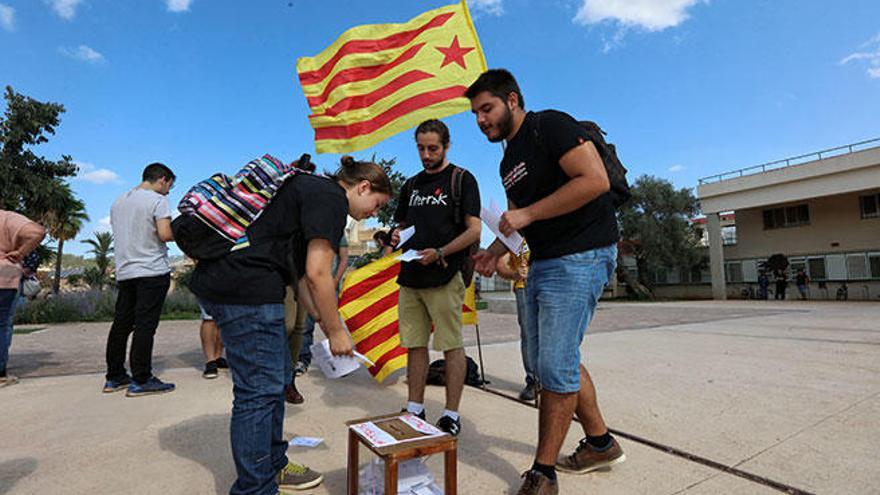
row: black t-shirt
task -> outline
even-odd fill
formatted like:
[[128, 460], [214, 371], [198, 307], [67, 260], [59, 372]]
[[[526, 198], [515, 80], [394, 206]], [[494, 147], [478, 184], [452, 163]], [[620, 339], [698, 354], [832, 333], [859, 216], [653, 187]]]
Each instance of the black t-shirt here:
[[[422, 171], [412, 179], [411, 193], [405, 197], [407, 190], [403, 189], [394, 218], [396, 222], [404, 222], [407, 227], [414, 226], [416, 233], [402, 248], [406, 250], [417, 250], [442, 247], [453, 240], [466, 229], [464, 223], [456, 224], [452, 191], [453, 164], [449, 164], [441, 173], [432, 174]], [[442, 267], [438, 262], [425, 266], [417, 261], [403, 262], [397, 282], [403, 286], [414, 288], [438, 287], [447, 284], [461, 267], [466, 251], [460, 251], [446, 256], [447, 268]], [[480, 203], [479, 190], [475, 179], [471, 173], [464, 170], [462, 178], [461, 205], [462, 218], [469, 215], [479, 218], [480, 212]]]
[[[514, 138], [508, 142], [500, 167], [500, 175], [508, 198], [519, 208], [526, 207], [552, 194], [571, 179], [558, 163], [565, 153], [589, 139], [585, 130], [570, 116], [561, 112], [549, 110], [538, 113], [529, 112]], [[570, 213], [549, 219], [534, 222], [521, 231], [528, 243], [532, 260], [553, 258], [614, 244], [618, 239], [618, 230], [615, 213], [610, 194], [606, 193]], [[540, 139], [543, 144], [538, 142], [535, 128], [540, 117]]]
[[307, 244], [310, 240], [320, 238], [328, 240], [336, 252], [344, 231], [348, 210], [348, 203], [344, 189], [329, 178], [308, 174], [296, 174], [281, 187], [265, 210], [247, 230], [250, 246], [239, 251], [235, 251], [220, 259], [198, 262], [189, 285], [193, 293], [215, 303], [252, 305], [282, 303], [286, 285], [294, 282], [294, 277], [303, 277], [305, 270]]

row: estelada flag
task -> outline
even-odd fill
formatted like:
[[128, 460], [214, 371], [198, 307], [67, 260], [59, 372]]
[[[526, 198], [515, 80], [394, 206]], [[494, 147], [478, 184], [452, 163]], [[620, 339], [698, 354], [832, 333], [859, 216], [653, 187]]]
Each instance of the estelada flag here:
[[[347, 275], [339, 300], [339, 310], [352, 337], [356, 350], [366, 356], [376, 364], [368, 370], [379, 383], [391, 373], [407, 365], [407, 350], [400, 346], [398, 319], [398, 302], [399, 288], [397, 281], [401, 263], [398, 251], [354, 271]], [[473, 283], [466, 289], [462, 313], [462, 321], [464, 325], [476, 325], [478, 321], [477, 317], [475, 287]]]
[[315, 131], [315, 145], [318, 153], [342, 153], [364, 149], [428, 119], [441, 118], [470, 109], [470, 102], [463, 96], [466, 89], [487, 68], [484, 55], [465, 1], [428, 11], [403, 24], [382, 24], [357, 26], [346, 31], [332, 44], [318, 55], [298, 59], [296, 67], [300, 83], [312, 113], [308, 118]]

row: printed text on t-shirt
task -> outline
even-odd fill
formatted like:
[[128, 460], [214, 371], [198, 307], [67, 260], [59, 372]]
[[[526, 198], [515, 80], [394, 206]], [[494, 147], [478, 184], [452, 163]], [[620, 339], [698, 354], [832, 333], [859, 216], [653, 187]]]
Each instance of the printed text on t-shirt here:
[[528, 175], [526, 164], [524, 161], [522, 161], [508, 172], [503, 179], [503, 183], [505, 190], [509, 190], [515, 185]]

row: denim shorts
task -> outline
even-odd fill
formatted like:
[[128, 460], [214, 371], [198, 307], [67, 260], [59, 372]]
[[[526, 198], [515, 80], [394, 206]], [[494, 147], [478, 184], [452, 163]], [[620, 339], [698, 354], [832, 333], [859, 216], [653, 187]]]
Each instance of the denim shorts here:
[[617, 246], [612, 245], [550, 259], [533, 260], [526, 289], [528, 324], [524, 326], [527, 333], [529, 361], [534, 364], [537, 377], [543, 388], [556, 393], [576, 393], [580, 387], [580, 345], [600, 297], [616, 268]]

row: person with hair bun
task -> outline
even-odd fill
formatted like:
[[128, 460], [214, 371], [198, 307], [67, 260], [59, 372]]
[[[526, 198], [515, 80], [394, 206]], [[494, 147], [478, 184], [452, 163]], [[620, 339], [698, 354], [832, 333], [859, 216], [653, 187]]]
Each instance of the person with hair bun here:
[[347, 214], [359, 220], [374, 216], [392, 195], [391, 183], [382, 167], [345, 156], [335, 173], [324, 176], [304, 173], [294, 174], [281, 186], [264, 211], [247, 229], [250, 245], [218, 259], [199, 262], [193, 274], [191, 288], [207, 312], [212, 315], [220, 329], [234, 385], [234, 400], [230, 426], [232, 453], [238, 476], [229, 494], [276, 494], [279, 490], [304, 489], [316, 486], [324, 480], [321, 474], [286, 459], [287, 442], [283, 439], [284, 389], [293, 371], [285, 332], [284, 309], [285, 286], [297, 286], [297, 301], [308, 309], [329, 339], [333, 355], [352, 355], [352, 343], [337, 311], [337, 299], [331, 266], [344, 230]]

